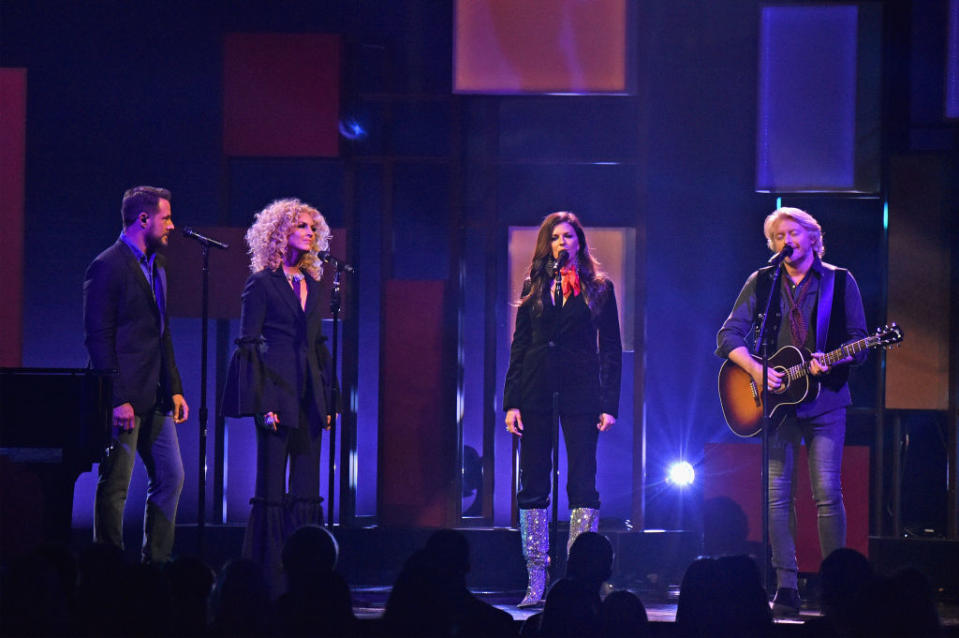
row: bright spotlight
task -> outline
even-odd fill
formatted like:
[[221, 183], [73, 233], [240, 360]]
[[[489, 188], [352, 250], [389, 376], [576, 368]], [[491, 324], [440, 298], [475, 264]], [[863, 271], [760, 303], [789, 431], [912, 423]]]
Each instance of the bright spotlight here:
[[695, 477], [695, 473], [691, 464], [684, 461], [674, 463], [668, 468], [667, 477], [667, 482], [680, 487], [684, 487], [693, 483]]

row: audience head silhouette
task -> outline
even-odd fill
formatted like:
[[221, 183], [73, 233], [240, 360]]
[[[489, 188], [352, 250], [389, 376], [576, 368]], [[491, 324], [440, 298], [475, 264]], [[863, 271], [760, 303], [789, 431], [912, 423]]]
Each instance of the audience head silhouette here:
[[613, 552], [612, 545], [606, 537], [596, 532], [584, 532], [577, 537], [570, 550], [567, 565], [567, 578], [583, 581], [597, 590], [602, 583], [610, 578], [612, 572]]
[[337, 562], [339, 553], [338, 543], [330, 532], [326, 528], [316, 525], [306, 525], [297, 529], [287, 540], [282, 550], [281, 559], [284, 570], [287, 574], [288, 580], [297, 581], [302, 578], [308, 578], [333, 572]]

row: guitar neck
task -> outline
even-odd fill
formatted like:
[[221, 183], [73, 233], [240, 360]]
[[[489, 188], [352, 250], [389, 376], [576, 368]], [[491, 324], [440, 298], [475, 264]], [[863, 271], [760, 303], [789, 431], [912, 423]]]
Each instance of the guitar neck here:
[[864, 338], [850, 343], [845, 344], [834, 350], [824, 355], [823, 359], [828, 365], [832, 365], [837, 362], [848, 357], [868, 349], [875, 345], [875, 337], [868, 336]]
[[[839, 361], [875, 346], [879, 343], [875, 336], [867, 336], [865, 338], [845, 344], [834, 350], [824, 354], [822, 358], [827, 365], [831, 366]], [[788, 375], [791, 381], [808, 375], [808, 362], [803, 362], [803, 364], [793, 366], [787, 369]]]

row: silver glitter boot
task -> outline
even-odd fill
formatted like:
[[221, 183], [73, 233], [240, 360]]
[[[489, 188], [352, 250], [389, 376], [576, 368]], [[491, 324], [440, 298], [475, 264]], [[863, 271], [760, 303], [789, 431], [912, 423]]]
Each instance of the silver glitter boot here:
[[599, 517], [599, 509], [582, 507], [572, 508], [570, 516], [569, 533], [567, 545], [567, 557], [576, 538], [583, 532], [589, 531], [594, 532], [598, 531]]
[[547, 581], [547, 572], [549, 545], [548, 525], [548, 509], [520, 509], [520, 527], [523, 553], [526, 563], [529, 578], [528, 587], [524, 598], [517, 606], [522, 608], [539, 606], [543, 604]]

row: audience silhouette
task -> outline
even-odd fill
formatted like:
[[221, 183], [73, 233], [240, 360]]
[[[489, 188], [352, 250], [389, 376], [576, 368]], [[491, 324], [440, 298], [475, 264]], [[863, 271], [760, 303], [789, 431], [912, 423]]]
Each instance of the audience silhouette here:
[[627, 590], [619, 590], [611, 593], [603, 600], [600, 615], [600, 635], [606, 638], [610, 638], [622, 636], [631, 636], [635, 638], [641, 638], [649, 636], [649, 622], [645, 607], [638, 596]]
[[[96, 544], [85, 547], [76, 558], [65, 544], [44, 544], [0, 566], [0, 636], [187, 636], [514, 636], [518, 626], [509, 614], [478, 599], [467, 587], [471, 551], [465, 535], [455, 530], [438, 530], [407, 560], [393, 586], [381, 619], [358, 620], [353, 612], [350, 588], [336, 569], [339, 553], [337, 541], [326, 528], [309, 524], [292, 533], [281, 552], [288, 591], [272, 603], [261, 567], [249, 560], [229, 560], [217, 576], [200, 558], [184, 556], [162, 567], [126, 563], [122, 551], [113, 546]], [[614, 591], [603, 598], [604, 584], [612, 577], [613, 549], [607, 537], [587, 531], [577, 538], [570, 550], [566, 575], [551, 587], [542, 612], [528, 618], [519, 634], [526, 636], [601, 636], [762, 637], [776, 635], [856, 638], [952, 635], [944, 629], [936, 608], [936, 592], [922, 572], [909, 567], [886, 577], [878, 577], [865, 556], [849, 548], [837, 549], [820, 564], [822, 616], [798, 625], [774, 625], [756, 562], [746, 555], [698, 558], [687, 568], [681, 587], [674, 623], [650, 623], [644, 604], [632, 591]]]
[[270, 631], [271, 607], [267, 582], [259, 565], [249, 559], [233, 559], [228, 562], [221, 571], [211, 595], [210, 602], [211, 634], [217, 636], [264, 636]]
[[510, 615], [478, 599], [466, 588], [466, 574], [470, 571], [469, 548], [465, 535], [455, 530], [439, 530], [429, 538], [424, 548], [416, 552], [408, 559], [396, 581], [389, 597], [383, 619], [385, 631], [390, 636], [510, 636], [516, 633], [515, 624]]
[[924, 575], [915, 568], [907, 567], [886, 578], [872, 581], [864, 590], [864, 613], [854, 630], [855, 636], [922, 637], [941, 636], [942, 628], [936, 607], [933, 589]]
[[210, 594], [216, 581], [216, 574], [203, 560], [193, 556], [177, 557], [165, 566], [164, 573], [170, 585], [173, 607], [173, 615], [171, 621], [173, 635], [189, 637], [202, 636], [207, 632], [207, 617]]
[[804, 626], [804, 633], [809, 636], [850, 636], [859, 632], [865, 615], [869, 611], [866, 602], [866, 591], [872, 587], [875, 577], [871, 566], [865, 556], [855, 550], [848, 548], [839, 548], [824, 559], [820, 566], [819, 575], [821, 595], [820, 600], [822, 616], [807, 621]]
[[772, 630], [772, 617], [758, 568], [753, 560], [747, 556], [730, 556], [718, 558], [700, 558], [693, 562], [687, 570], [681, 586], [676, 615], [677, 632], [682, 636], [769, 636]]
[[338, 545], [332, 534], [321, 526], [309, 525], [299, 528], [288, 538], [282, 551], [282, 565], [287, 579], [287, 591], [276, 600], [274, 616], [274, 629], [280, 636], [342, 636], [353, 635], [356, 629], [350, 592], [346, 581], [334, 571], [338, 557]]
[[543, 612], [530, 617], [523, 626], [522, 636], [590, 636], [599, 635], [601, 606], [600, 592], [603, 584], [612, 574], [613, 550], [608, 538], [596, 532], [583, 532], [576, 539], [570, 549], [567, 564], [566, 576], [555, 583], [549, 590]]

